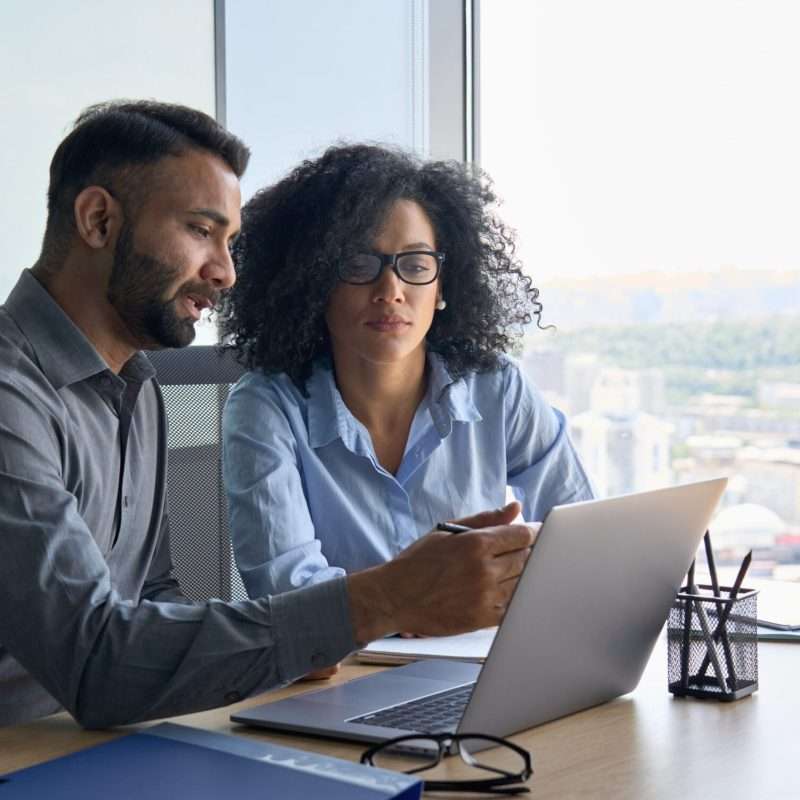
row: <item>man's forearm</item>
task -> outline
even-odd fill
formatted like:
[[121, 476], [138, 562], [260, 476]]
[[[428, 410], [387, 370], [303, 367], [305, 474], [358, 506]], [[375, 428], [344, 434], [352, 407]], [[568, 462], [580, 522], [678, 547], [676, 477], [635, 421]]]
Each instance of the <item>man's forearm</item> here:
[[397, 598], [393, 596], [392, 579], [397, 567], [391, 561], [386, 564], [351, 574], [347, 577], [347, 582], [352, 630], [355, 641], [361, 646], [376, 639], [396, 632], [401, 629], [397, 617]]

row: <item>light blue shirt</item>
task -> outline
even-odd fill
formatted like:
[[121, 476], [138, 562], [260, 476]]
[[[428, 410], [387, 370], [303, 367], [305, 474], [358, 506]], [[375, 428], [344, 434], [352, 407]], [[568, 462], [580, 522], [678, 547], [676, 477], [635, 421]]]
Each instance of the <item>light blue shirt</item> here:
[[316, 364], [304, 397], [288, 376], [251, 372], [242, 377], [230, 394], [223, 419], [223, 459], [234, 551], [244, 584], [252, 597], [278, 593], [386, 562], [440, 522], [504, 505], [507, 484], [522, 503], [525, 520], [542, 520], [552, 506], [592, 498], [592, 489], [567, 433], [564, 415], [550, 407], [524, 377], [516, 363], [505, 358], [498, 369], [453, 380], [440, 357], [430, 353], [428, 390], [415, 415], [404, 456], [395, 476], [378, 463], [368, 430], [350, 413], [337, 388], [331, 368]]

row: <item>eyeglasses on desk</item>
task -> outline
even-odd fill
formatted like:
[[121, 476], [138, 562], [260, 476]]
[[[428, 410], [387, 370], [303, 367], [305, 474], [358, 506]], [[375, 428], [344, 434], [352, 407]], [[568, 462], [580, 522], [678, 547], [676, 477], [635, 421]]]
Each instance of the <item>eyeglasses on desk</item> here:
[[458, 780], [424, 780], [425, 792], [438, 791], [479, 792], [503, 795], [516, 795], [530, 792], [524, 784], [533, 773], [532, 760], [528, 751], [510, 741], [492, 735], [465, 733], [459, 734], [441, 733], [436, 734], [411, 734], [387, 740], [370, 747], [361, 755], [361, 763], [377, 767], [414, 774], [436, 767], [447, 754], [459, 755], [466, 764], [475, 769], [493, 773], [493, 777]]

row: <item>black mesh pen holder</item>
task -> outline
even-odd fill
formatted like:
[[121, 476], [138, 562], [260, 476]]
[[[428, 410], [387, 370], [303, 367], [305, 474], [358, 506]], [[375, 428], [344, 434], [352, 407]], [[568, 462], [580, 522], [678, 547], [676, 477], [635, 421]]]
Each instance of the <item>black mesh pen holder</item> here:
[[715, 597], [711, 586], [703, 584], [698, 587], [699, 594], [690, 593], [685, 586], [678, 594], [668, 616], [668, 673], [669, 691], [678, 696], [688, 696], [729, 701], [737, 700], [754, 692], [758, 687], [757, 621], [757, 591], [741, 589], [732, 600], [729, 587], [720, 587], [720, 597]]

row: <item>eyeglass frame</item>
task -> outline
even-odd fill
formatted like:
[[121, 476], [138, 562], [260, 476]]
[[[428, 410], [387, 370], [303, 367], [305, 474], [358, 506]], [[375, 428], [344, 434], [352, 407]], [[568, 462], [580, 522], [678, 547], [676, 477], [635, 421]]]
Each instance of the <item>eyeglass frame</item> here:
[[[452, 781], [424, 780], [424, 791], [456, 791], [479, 792], [507, 795], [529, 793], [529, 788], [523, 785], [515, 787], [510, 784], [522, 784], [533, 775], [532, 757], [528, 751], [508, 740], [488, 734], [466, 733], [440, 733], [436, 734], [409, 734], [380, 742], [363, 751], [359, 763], [375, 767], [373, 757], [382, 750], [388, 750], [397, 745], [408, 741], [427, 740], [437, 743], [438, 753], [434, 762], [403, 772], [410, 775], [436, 767], [440, 764], [445, 754], [457, 753], [468, 766], [496, 773], [501, 777], [478, 780], [456, 780]], [[471, 739], [482, 739], [510, 749], [522, 758], [525, 766], [521, 772], [515, 773], [477, 763], [470, 752], [461, 749], [458, 743]]]
[[[336, 267], [337, 276], [339, 280], [350, 285], [367, 285], [377, 282], [386, 266], [391, 266], [393, 271], [400, 281], [408, 285], [417, 286], [424, 286], [429, 285], [437, 280], [441, 272], [442, 265], [446, 258], [445, 252], [425, 250], [411, 250], [391, 254], [377, 253], [356, 253], [380, 260], [380, 266], [373, 278], [367, 281], [355, 282], [342, 277], [341, 262], [337, 262]], [[419, 255], [433, 256], [436, 262], [436, 270], [434, 276], [428, 281], [417, 283], [406, 280], [400, 273], [397, 263], [399, 257]]]

